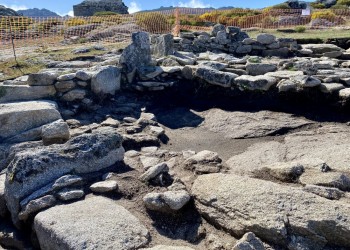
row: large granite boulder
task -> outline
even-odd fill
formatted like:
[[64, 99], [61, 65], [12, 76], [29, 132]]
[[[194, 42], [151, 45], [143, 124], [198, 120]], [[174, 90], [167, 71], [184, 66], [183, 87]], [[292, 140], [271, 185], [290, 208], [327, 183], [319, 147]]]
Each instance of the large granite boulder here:
[[132, 34], [132, 44], [125, 48], [121, 56], [120, 60], [120, 64], [124, 66], [125, 71], [126, 69], [127, 77], [130, 84], [134, 80], [137, 70], [143, 67], [150, 65], [151, 61], [151, 50], [150, 43], [149, 34], [145, 32], [137, 32]]
[[[280, 141], [273, 141], [257, 143], [251, 146], [243, 153], [232, 156], [226, 163], [234, 173], [243, 174], [249, 174], [260, 169], [265, 165], [269, 164], [273, 164], [277, 162], [302, 161], [312, 159], [322, 159], [334, 171], [342, 173], [349, 173], [350, 156], [347, 152], [347, 149], [350, 145], [350, 138], [348, 137], [349, 129], [347, 126], [340, 126], [328, 125], [313, 129], [303, 133], [294, 133], [290, 134]], [[221, 122], [217, 124], [217, 128], [223, 123]], [[254, 131], [250, 131], [249, 134], [254, 134]], [[215, 116], [209, 116], [214, 120]], [[229, 119], [226, 123], [232, 123]], [[228, 134], [233, 132], [227, 132]], [[244, 128], [245, 126], [240, 127]]]
[[36, 215], [34, 222], [34, 228], [38, 237], [39, 242], [41, 249], [46, 250], [77, 249], [116, 249], [125, 250], [138, 249], [146, 245], [150, 239], [148, 230], [138, 219], [127, 210], [110, 199], [102, 197], [95, 196], [90, 198], [70, 204], [58, 206], [49, 209]]
[[32, 101], [28, 102], [20, 102], [16, 103], [0, 104], [0, 142], [12, 137], [17, 136], [23, 132], [37, 128], [39, 128], [44, 125], [60, 119], [61, 119], [61, 116], [57, 109], [57, 105], [55, 102], [47, 101]]
[[[321, 249], [328, 244], [330, 246], [340, 246], [350, 248], [350, 222], [349, 218], [350, 212], [349, 204], [338, 201], [330, 201], [313, 194], [305, 192], [298, 188], [285, 186], [270, 182], [237, 175], [211, 174], [198, 177], [192, 186], [192, 193], [195, 197], [197, 209], [208, 221], [223, 228], [235, 236], [240, 237], [250, 231], [263, 240], [279, 245], [286, 249]], [[215, 185], [208, 185], [208, 183], [215, 183]]]
[[[18, 226], [21, 226], [18, 222], [18, 214], [21, 208], [20, 202], [30, 195], [53, 182], [60, 177], [70, 173], [81, 174], [95, 172], [111, 166], [117, 162], [123, 160], [124, 154], [124, 150], [122, 146], [122, 138], [114, 129], [102, 129], [90, 134], [84, 134], [71, 139], [66, 143], [62, 145], [58, 144], [47, 146], [39, 146], [35, 148], [24, 149], [12, 155], [13, 158], [7, 168], [7, 175], [5, 185], [5, 196], [8, 207], [11, 213], [13, 222]], [[30, 199], [27, 198], [26, 204]]]

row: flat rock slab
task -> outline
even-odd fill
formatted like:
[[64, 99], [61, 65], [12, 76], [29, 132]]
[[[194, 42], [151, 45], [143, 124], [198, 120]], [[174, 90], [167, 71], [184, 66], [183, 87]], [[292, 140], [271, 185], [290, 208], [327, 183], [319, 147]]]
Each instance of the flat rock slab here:
[[17, 101], [28, 101], [42, 99], [47, 99], [52, 97], [56, 94], [56, 90], [54, 86], [53, 85], [49, 86], [40, 86], [18, 85], [5, 85], [0, 83], [0, 103], [10, 102]]
[[346, 126], [340, 126], [326, 125], [326, 126], [309, 131], [290, 134], [281, 142], [274, 141], [258, 143], [251, 146], [245, 152], [231, 157], [226, 163], [234, 173], [245, 174], [260, 169], [265, 165], [280, 162], [298, 161], [312, 159], [322, 159], [332, 169], [339, 172], [350, 172], [350, 156], [347, 149], [350, 147], [350, 140], [349, 136], [350, 129]]
[[[199, 211], [208, 221], [225, 229], [235, 236], [241, 237], [248, 232], [252, 232], [258, 237], [266, 241], [285, 247], [298, 241], [300, 249], [322, 249], [326, 244], [342, 246], [346, 248], [350, 248], [350, 207], [348, 203], [327, 200], [313, 194], [305, 192], [300, 189], [281, 185], [267, 181], [236, 175], [214, 174], [198, 176], [192, 187], [192, 193], [195, 197], [196, 206]], [[208, 183], [215, 183], [215, 185], [208, 185]]]
[[47, 101], [31, 101], [27, 102], [20, 102], [4, 104], [0, 104], [0, 142], [5, 139], [19, 134], [25, 131], [42, 126], [42, 125], [50, 123], [59, 119], [61, 119], [61, 116], [57, 109], [57, 105], [55, 102]]
[[96, 196], [67, 205], [56, 206], [38, 214], [34, 220], [34, 227], [42, 250], [81, 249], [118, 249], [122, 250], [133, 249], [137, 249], [146, 245], [149, 240], [149, 232], [136, 217], [123, 207], [116, 204], [113, 200], [102, 197]]
[[250, 112], [230, 112], [217, 109], [212, 109], [204, 114], [205, 120], [201, 125], [213, 132], [222, 133], [228, 138], [238, 139], [243, 138], [254, 138], [277, 134], [284, 131], [298, 128], [312, 123], [312, 122], [303, 118], [293, 117], [295, 116], [285, 113], [267, 111], [263, 111], [248, 113]]

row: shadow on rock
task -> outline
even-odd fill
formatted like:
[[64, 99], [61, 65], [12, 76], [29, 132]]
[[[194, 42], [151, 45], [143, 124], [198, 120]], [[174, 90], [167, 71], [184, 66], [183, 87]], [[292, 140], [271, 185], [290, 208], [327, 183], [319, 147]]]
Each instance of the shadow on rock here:
[[196, 127], [201, 124], [204, 120], [205, 119], [201, 117], [192, 112], [190, 109], [182, 107], [178, 107], [180, 108], [175, 108], [171, 109], [155, 111], [155, 115], [156, 115], [158, 121], [165, 126], [172, 129], [177, 129], [185, 127]]

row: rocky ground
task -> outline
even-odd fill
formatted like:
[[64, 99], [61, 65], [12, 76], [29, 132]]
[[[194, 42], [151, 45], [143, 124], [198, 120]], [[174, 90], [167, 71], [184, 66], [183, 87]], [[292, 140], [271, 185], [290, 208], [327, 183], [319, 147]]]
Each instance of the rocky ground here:
[[[349, 165], [350, 130], [347, 97], [340, 96], [341, 90], [347, 90], [348, 73], [345, 59], [335, 59], [330, 57], [347, 56], [347, 52], [332, 46], [305, 46], [302, 50], [308, 56], [285, 59], [255, 56], [240, 57], [216, 52], [194, 54], [178, 52], [153, 62], [160, 65], [136, 67], [135, 64], [148, 64], [151, 59], [149, 39], [145, 33], [137, 33], [133, 43], [121, 53], [109, 51], [92, 59], [66, 62], [48, 61], [49, 69], [18, 79], [6, 81], [0, 84], [0, 184], [0, 246], [6, 249], [206, 249], [214, 250], [261, 249], [332, 249], [341, 250], [350, 248], [350, 178]], [[269, 44], [278, 43], [273, 37], [266, 35], [259, 41], [249, 40], [237, 47], [250, 48], [267, 39]], [[168, 36], [160, 37], [154, 49], [161, 54], [167, 51]], [[227, 49], [235, 47], [231, 44], [223, 47]]]

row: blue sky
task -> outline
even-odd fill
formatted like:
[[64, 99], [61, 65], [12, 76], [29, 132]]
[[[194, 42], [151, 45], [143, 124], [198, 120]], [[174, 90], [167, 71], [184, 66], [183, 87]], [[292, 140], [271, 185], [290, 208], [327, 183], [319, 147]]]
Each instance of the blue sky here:
[[[161, 6], [169, 6], [192, 7], [216, 7], [230, 6], [248, 8], [260, 8], [279, 3], [283, 2], [285, 0], [248, 0], [244, 1], [240, 0], [176, 0], [149, 1], [151, 0], [124, 0], [124, 2], [129, 8], [129, 12], [135, 12], [140, 10], [144, 10], [157, 8]], [[0, 5], [4, 5], [12, 8], [16, 10], [20, 9], [33, 8], [45, 8], [58, 13], [62, 15], [68, 14], [72, 14], [72, 6], [83, 1], [81, 0], [0, 0]]]

